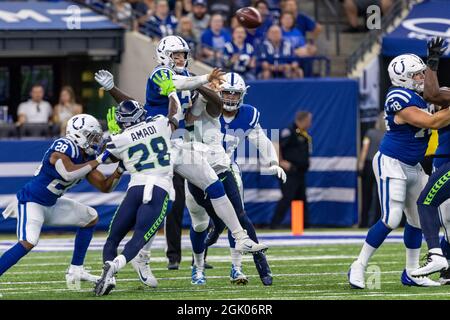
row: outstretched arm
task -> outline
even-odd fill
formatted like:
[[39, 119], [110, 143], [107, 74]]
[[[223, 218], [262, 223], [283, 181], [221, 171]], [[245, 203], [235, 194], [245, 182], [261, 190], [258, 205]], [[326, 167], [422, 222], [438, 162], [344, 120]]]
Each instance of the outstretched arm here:
[[102, 172], [96, 169], [92, 171], [87, 175], [87, 179], [91, 185], [92, 185], [100, 191], [104, 193], [108, 193], [113, 191], [119, 182], [122, 175], [125, 170], [119, 162], [119, 165], [112, 175], [108, 177], [105, 177]]
[[114, 84], [114, 78], [112, 74], [108, 71], [106, 70], [98, 70], [100, 71], [96, 72], [94, 77], [97, 82], [104, 88], [104, 90], [109, 92], [114, 99], [115, 99], [117, 103], [121, 103], [122, 101], [129, 100], [135, 100], [135, 99], [122, 91], [117, 87]]
[[424, 95], [424, 99], [429, 102], [434, 103], [441, 106], [446, 107], [450, 105], [450, 91], [442, 88], [439, 88], [439, 84], [437, 76], [437, 72], [440, 58], [446, 49], [443, 45], [445, 40], [439, 37], [431, 40], [428, 44], [428, 54], [427, 65], [428, 67], [425, 73]]
[[223, 103], [220, 97], [217, 93], [217, 92], [211, 89], [204, 86], [202, 86], [197, 89], [197, 90], [206, 101], [207, 102], [206, 106], [206, 110], [209, 115], [214, 118], [219, 117], [222, 112], [223, 108]]

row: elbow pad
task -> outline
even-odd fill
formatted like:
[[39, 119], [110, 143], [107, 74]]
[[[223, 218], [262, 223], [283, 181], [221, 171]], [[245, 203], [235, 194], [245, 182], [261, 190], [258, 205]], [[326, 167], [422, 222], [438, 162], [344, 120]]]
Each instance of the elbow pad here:
[[87, 174], [91, 172], [93, 169], [90, 165], [87, 165], [81, 168], [74, 171], [69, 172], [65, 167], [62, 160], [58, 159], [55, 164], [55, 168], [56, 170], [61, 176], [64, 180], [68, 181], [72, 181], [84, 178]]

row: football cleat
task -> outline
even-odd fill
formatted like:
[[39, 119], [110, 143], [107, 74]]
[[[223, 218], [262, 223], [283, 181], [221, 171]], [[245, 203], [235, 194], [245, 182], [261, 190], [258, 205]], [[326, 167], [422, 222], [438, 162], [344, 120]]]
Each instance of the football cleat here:
[[114, 276], [116, 273], [116, 266], [113, 262], [109, 261], [106, 261], [103, 267], [103, 271], [101, 277], [97, 282], [95, 286], [94, 291], [95, 295], [98, 296], [108, 295], [109, 294], [111, 290], [115, 288], [116, 282]]
[[450, 283], [450, 268], [448, 268], [446, 269], [441, 271], [440, 274], [439, 283], [442, 285], [449, 285]]
[[235, 249], [243, 254], [248, 253], [263, 252], [267, 250], [268, 248], [269, 247], [265, 244], [261, 243], [257, 243], [250, 239], [245, 230], [243, 230], [236, 236], [235, 241]]
[[365, 287], [365, 267], [357, 260], [355, 260], [352, 264], [348, 272], [348, 281], [352, 289], [364, 289]]
[[81, 281], [85, 281], [92, 282], [94, 283], [100, 279], [100, 278], [101, 277], [90, 274], [84, 267], [85, 266], [79, 266], [71, 265], [67, 270], [65, 275], [67, 287], [70, 289], [77, 288], [79, 289], [79, 284]]
[[440, 286], [440, 283], [432, 280], [429, 278], [424, 276], [420, 277], [412, 277], [412, 276], [409, 271], [405, 269], [402, 274], [401, 277], [401, 281], [403, 285], [408, 286], [429, 287], [433, 287]]
[[204, 271], [199, 268], [196, 268], [198, 267], [194, 265], [192, 268], [192, 273], [191, 284], [196, 285], [205, 285], [206, 283], [206, 277]]
[[149, 265], [150, 255], [148, 254], [144, 254], [140, 252], [132, 261], [131, 259], [131, 263], [134, 269], [137, 273], [141, 282], [145, 285], [151, 287], [156, 288], [158, 284], [157, 280], [154, 276]]
[[261, 280], [264, 285], [267, 286], [272, 285], [273, 281], [273, 278], [270, 267], [267, 261], [266, 255], [262, 252], [258, 252], [258, 253], [253, 254], [253, 259], [257, 270]]
[[436, 253], [429, 252], [426, 257], [426, 260], [424, 264], [419, 268], [411, 272], [411, 276], [414, 277], [418, 277], [427, 276], [437, 272], [439, 272], [448, 268], [448, 263], [446, 257], [440, 254]]
[[212, 228], [210, 232], [207, 235], [204, 242], [207, 247], [211, 246], [216, 243], [221, 233], [217, 232], [216, 228]]
[[245, 285], [248, 283], [248, 279], [246, 275], [243, 273], [242, 268], [243, 267], [238, 267], [232, 264], [230, 274], [230, 281], [232, 284], [241, 285]]

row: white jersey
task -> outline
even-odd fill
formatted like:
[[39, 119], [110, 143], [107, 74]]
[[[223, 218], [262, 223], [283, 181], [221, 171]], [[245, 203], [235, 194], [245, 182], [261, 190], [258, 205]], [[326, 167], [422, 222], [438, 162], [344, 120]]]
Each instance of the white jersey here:
[[170, 138], [172, 133], [168, 118], [161, 115], [158, 115], [136, 125], [126, 129], [120, 134], [111, 136], [112, 141], [108, 143], [107, 148], [114, 156], [123, 161], [124, 166], [131, 176], [131, 179], [128, 188], [138, 185], [155, 184], [169, 192], [172, 190], [172, 184], [173, 168], [171, 160], [171, 145]]

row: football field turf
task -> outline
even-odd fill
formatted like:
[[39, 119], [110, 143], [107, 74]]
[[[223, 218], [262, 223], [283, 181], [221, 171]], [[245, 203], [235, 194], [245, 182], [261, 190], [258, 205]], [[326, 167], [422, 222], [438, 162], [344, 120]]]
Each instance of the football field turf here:
[[[274, 284], [265, 288], [260, 281], [250, 255], [244, 257], [244, 272], [249, 276], [249, 284], [245, 286], [233, 286], [229, 280], [230, 263], [229, 250], [224, 247], [211, 247], [208, 254], [208, 262], [215, 267], [207, 270], [207, 284], [203, 286], [194, 286], [190, 284], [190, 266], [191, 258], [189, 248], [183, 247], [183, 260], [179, 270], [168, 271], [163, 247], [156, 245], [157, 249], [152, 250], [151, 267], [159, 282], [158, 288], [144, 288], [139, 282], [136, 274], [130, 265], [126, 266], [117, 277], [117, 285], [110, 295], [103, 297], [93, 297], [92, 284], [82, 282], [80, 290], [68, 290], [65, 283], [64, 272], [70, 262], [71, 254], [69, 248], [53, 251], [40, 242], [42, 252], [32, 252], [0, 278], [0, 299], [182, 299], [310, 299], [314, 300], [329, 299], [448, 299], [450, 295], [450, 286], [431, 288], [406, 287], [400, 284], [400, 276], [404, 266], [405, 252], [399, 233], [397, 240], [384, 244], [374, 257], [369, 268], [376, 273], [368, 273], [369, 281], [375, 287], [364, 290], [353, 290], [349, 288], [346, 275], [350, 264], [358, 253], [364, 233], [347, 243], [340, 238], [323, 243], [312, 241], [317, 237], [315, 232], [310, 241], [301, 246], [289, 244], [288, 240], [273, 242], [267, 254], [274, 276]], [[101, 253], [98, 249], [105, 238], [97, 237], [98, 244], [88, 254], [85, 265], [91, 268], [91, 273], [101, 274]], [[70, 237], [68, 234], [50, 240], [56, 243], [64, 241]], [[5, 238], [13, 241], [13, 237], [2, 236], [0, 252], [5, 249]], [[185, 235], [183, 242], [188, 241]], [[437, 279], [438, 274], [432, 278]], [[286, 235], [283, 239], [290, 238]]]

